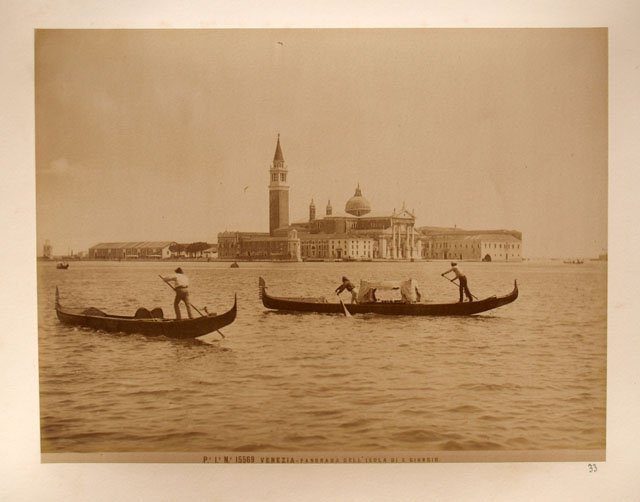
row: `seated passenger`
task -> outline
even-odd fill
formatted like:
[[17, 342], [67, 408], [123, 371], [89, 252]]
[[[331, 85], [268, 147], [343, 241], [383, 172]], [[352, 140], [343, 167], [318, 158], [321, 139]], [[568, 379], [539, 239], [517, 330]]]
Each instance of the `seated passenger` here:
[[365, 291], [360, 299], [362, 303], [374, 303], [378, 301], [375, 294], [376, 290], [375, 288], [372, 288]]

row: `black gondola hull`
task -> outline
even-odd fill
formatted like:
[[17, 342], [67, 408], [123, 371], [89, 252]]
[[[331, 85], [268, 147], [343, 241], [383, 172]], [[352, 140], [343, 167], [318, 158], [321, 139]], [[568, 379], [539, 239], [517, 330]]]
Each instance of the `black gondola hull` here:
[[[352, 314], [366, 314], [370, 313], [385, 315], [414, 316], [468, 316], [488, 311], [514, 302], [518, 296], [518, 290], [517, 281], [514, 281], [514, 288], [511, 293], [504, 296], [494, 296], [471, 302], [439, 303], [413, 303], [391, 302], [362, 303], [356, 304], [345, 303], [344, 307]], [[331, 314], [344, 314], [343, 304], [322, 301], [318, 299], [287, 298], [270, 296], [266, 291], [266, 282], [260, 277], [259, 282], [260, 295], [263, 305], [268, 309], [291, 312], [309, 312]]]
[[103, 315], [87, 315], [66, 309], [56, 302], [56, 313], [59, 320], [64, 323], [109, 332], [118, 332], [132, 334], [141, 334], [149, 336], [163, 336], [172, 338], [185, 339], [194, 338], [208, 334], [220, 329], [234, 322], [237, 312], [237, 298], [234, 297], [234, 304], [230, 310], [220, 315], [211, 314], [193, 319], [142, 319], [126, 316], [120, 316], [107, 314]]

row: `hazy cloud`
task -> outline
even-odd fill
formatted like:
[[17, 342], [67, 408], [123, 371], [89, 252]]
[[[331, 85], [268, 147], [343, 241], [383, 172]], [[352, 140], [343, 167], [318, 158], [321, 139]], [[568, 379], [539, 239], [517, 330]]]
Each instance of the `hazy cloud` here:
[[65, 158], [59, 158], [54, 160], [49, 163], [48, 167], [42, 170], [41, 173], [50, 175], [59, 176], [65, 176], [65, 177], [77, 175], [80, 171], [79, 165], [73, 165]]

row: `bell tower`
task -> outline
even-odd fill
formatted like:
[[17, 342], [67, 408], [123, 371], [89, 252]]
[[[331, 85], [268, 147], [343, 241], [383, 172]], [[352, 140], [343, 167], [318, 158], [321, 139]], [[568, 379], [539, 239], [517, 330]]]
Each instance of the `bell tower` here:
[[312, 198], [311, 201], [309, 208], [309, 220], [310, 222], [315, 220], [316, 218], [316, 207]]
[[270, 169], [269, 198], [269, 232], [272, 237], [276, 229], [289, 226], [289, 188], [287, 180], [288, 171], [285, 163], [280, 144], [280, 134], [278, 134], [276, 149]]

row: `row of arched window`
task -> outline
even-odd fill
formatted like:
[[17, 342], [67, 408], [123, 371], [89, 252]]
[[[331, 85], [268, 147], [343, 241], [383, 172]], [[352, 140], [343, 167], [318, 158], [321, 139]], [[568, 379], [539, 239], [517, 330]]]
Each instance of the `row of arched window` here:
[[[271, 181], [273, 182], [277, 182], [278, 180], [278, 173], [271, 173]], [[286, 180], [286, 173], [280, 173], [280, 181], [285, 182]]]

